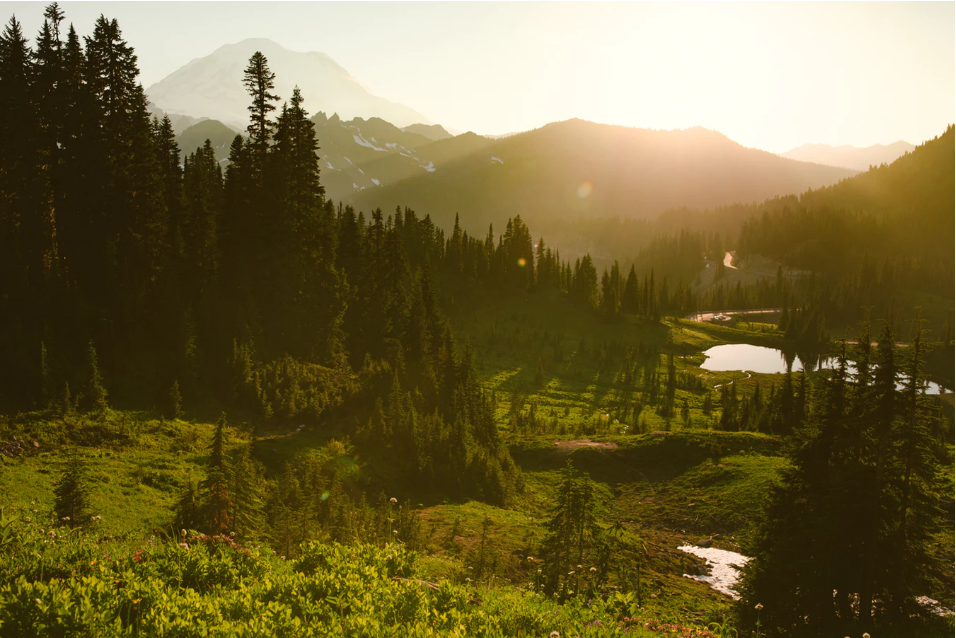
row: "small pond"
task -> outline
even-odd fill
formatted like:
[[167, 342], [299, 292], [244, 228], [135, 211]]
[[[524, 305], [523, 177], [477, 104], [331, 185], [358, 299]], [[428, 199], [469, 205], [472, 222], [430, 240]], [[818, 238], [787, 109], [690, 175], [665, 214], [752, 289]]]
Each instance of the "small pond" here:
[[[834, 359], [812, 355], [802, 355], [805, 361], [798, 355], [788, 354], [775, 348], [745, 344], [727, 344], [712, 347], [703, 353], [707, 358], [700, 368], [710, 371], [742, 371], [765, 374], [786, 373], [788, 361], [793, 372], [801, 371], [805, 368], [812, 371], [830, 367]], [[951, 391], [934, 382], [926, 382], [926, 394], [939, 394]]]

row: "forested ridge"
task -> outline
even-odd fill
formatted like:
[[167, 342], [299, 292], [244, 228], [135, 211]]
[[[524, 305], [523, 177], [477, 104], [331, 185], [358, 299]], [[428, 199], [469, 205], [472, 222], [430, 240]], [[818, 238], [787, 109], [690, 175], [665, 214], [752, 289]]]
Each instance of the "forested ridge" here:
[[[940, 380], [952, 355], [952, 245], [936, 236], [952, 226], [953, 128], [898, 161], [813, 192], [709, 211], [671, 210], [655, 221], [601, 220], [586, 231], [629, 252], [600, 264], [587, 250], [568, 259], [517, 214], [476, 235], [448, 211], [448, 228], [404, 205], [365, 211], [332, 200], [324, 189], [320, 129], [298, 90], [278, 97], [268, 59], [256, 52], [244, 69], [250, 123], [223, 151], [207, 139], [181, 149], [169, 117], [152, 117], [138, 75], [136, 55], [115, 21], [101, 16], [82, 39], [54, 2], [32, 47], [13, 17], [0, 39], [0, 289], [0, 635], [312, 635], [333, 636], [524, 635], [757, 637], [952, 635], [952, 578], [952, 394], [927, 395], [928, 369]], [[709, 571], [687, 548], [732, 550], [750, 556], [733, 599], [696, 581]], [[745, 344], [779, 349], [781, 372], [710, 369], [706, 349]], [[684, 319], [697, 310], [780, 307], [776, 317], [727, 327]], [[746, 280], [724, 264], [728, 252], [772, 259], [777, 275]]]

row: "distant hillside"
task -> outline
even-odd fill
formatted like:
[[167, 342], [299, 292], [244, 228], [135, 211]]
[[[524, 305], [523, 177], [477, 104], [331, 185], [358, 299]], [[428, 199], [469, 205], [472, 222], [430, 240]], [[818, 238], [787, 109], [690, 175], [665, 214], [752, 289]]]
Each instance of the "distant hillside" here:
[[206, 138], [210, 140], [215, 150], [215, 157], [221, 161], [228, 158], [231, 144], [237, 133], [217, 120], [205, 120], [191, 126], [177, 136], [176, 140], [183, 155], [188, 155], [204, 145]]
[[473, 232], [485, 232], [489, 223], [499, 224], [520, 213], [537, 231], [548, 232], [548, 223], [570, 218], [615, 215], [632, 218], [651, 218], [671, 207], [709, 208], [737, 202], [751, 202], [828, 185], [855, 174], [852, 170], [817, 165], [785, 159], [771, 153], [745, 148], [716, 132], [698, 128], [670, 131], [654, 131], [571, 120], [497, 140], [474, 143], [479, 151], [389, 185], [358, 192], [349, 200], [364, 210], [407, 205], [422, 213], [430, 213], [437, 223], [448, 225], [459, 212], [464, 227]]
[[807, 144], [779, 155], [783, 157], [796, 160], [865, 171], [871, 166], [878, 166], [891, 163], [903, 155], [914, 150], [914, 145], [904, 141], [899, 141], [892, 144], [886, 145], [879, 144], [864, 148], [860, 148], [848, 145], [834, 147], [823, 144]]
[[794, 197], [768, 202], [754, 209], [754, 217], [742, 228], [739, 252], [771, 256], [797, 268], [846, 273], [860, 266], [865, 257], [881, 259], [885, 257], [904, 263], [938, 264], [948, 281], [931, 283], [945, 287], [952, 296], [956, 200], [954, 127], [950, 126], [942, 135], [929, 141], [890, 164], [877, 167], [834, 185]]
[[359, 81], [324, 53], [314, 52], [303, 53], [291, 51], [268, 39], [250, 39], [223, 46], [207, 56], [193, 60], [161, 81], [145, 89], [150, 101], [160, 108], [170, 113], [217, 119], [228, 125], [246, 126], [248, 119], [248, 97], [242, 83], [242, 75], [250, 57], [259, 50], [267, 57], [271, 69], [276, 75], [276, 94], [288, 101], [294, 86], [299, 86], [305, 99], [305, 107], [310, 111], [338, 112], [351, 117], [382, 117], [401, 126], [430, 122], [425, 116], [404, 105], [395, 103], [374, 95]]
[[886, 215], [903, 215], [911, 218], [926, 217], [936, 222], [953, 224], [954, 170], [955, 134], [951, 124], [943, 134], [917, 147], [910, 153], [885, 166], [875, 167], [850, 179], [843, 180], [827, 188], [818, 189], [804, 196], [805, 201]]
[[433, 141], [438, 141], [451, 138], [453, 135], [440, 125], [412, 124], [412, 125], [404, 127], [404, 131], [421, 135]]
[[490, 144], [490, 140], [468, 133], [435, 141], [417, 132], [421, 128], [409, 127], [403, 130], [379, 118], [342, 120], [335, 114], [330, 118], [324, 113], [318, 113], [313, 118], [320, 147], [319, 151], [322, 182], [330, 199], [352, 203], [362, 191], [380, 189], [420, 175], [430, 174], [449, 163], [478, 152]]

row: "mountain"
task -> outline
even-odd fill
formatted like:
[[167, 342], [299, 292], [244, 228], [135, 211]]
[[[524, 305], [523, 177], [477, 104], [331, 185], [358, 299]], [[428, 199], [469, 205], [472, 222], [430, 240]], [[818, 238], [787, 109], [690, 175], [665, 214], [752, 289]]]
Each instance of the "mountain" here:
[[419, 134], [433, 141], [438, 141], [451, 138], [453, 135], [440, 125], [412, 124], [412, 125], [404, 127], [403, 131]]
[[[956, 165], [956, 130], [951, 124], [943, 134], [923, 144], [890, 164], [884, 164], [828, 187], [806, 192], [800, 195], [766, 202], [752, 211], [752, 219], [742, 227], [738, 254], [757, 254], [771, 257], [795, 268], [835, 273], [858, 273], [862, 264], [878, 265], [883, 270], [879, 276], [880, 286], [889, 286], [893, 279], [888, 269], [895, 263], [910, 266], [921, 264], [929, 269], [905, 281], [907, 288], [929, 290], [943, 289], [947, 298], [952, 298], [954, 251], [954, 200]], [[876, 274], [866, 273], [876, 280]]]
[[[746, 148], [718, 133], [698, 127], [686, 130], [659, 131], [598, 124], [581, 120], [567, 120], [501, 139], [465, 142], [464, 136], [433, 143], [433, 148], [415, 148], [416, 156], [427, 162], [439, 144], [455, 142], [454, 152], [433, 165], [434, 171], [411, 172], [408, 177], [374, 189], [355, 189], [350, 193], [330, 188], [330, 194], [365, 210], [407, 205], [422, 214], [430, 213], [437, 223], [449, 226], [456, 213], [461, 213], [462, 225], [470, 231], [484, 233], [490, 223], [499, 224], [518, 213], [539, 232], [547, 232], [547, 223], [564, 219], [613, 215], [632, 218], [653, 218], [666, 209], [679, 207], [710, 208], [737, 202], [751, 202], [832, 184], [853, 175], [855, 171], [795, 161], [762, 151]], [[474, 152], [462, 153], [468, 144], [474, 145]]]
[[207, 56], [193, 60], [146, 90], [151, 102], [166, 112], [221, 120], [224, 124], [245, 127], [248, 122], [248, 97], [242, 83], [243, 72], [251, 55], [260, 50], [268, 59], [270, 68], [276, 75], [276, 93], [283, 100], [288, 100], [295, 86], [299, 87], [305, 99], [305, 108], [311, 112], [337, 112], [350, 117], [381, 117], [400, 126], [430, 122], [425, 116], [408, 107], [374, 95], [360, 82], [324, 53], [314, 52], [303, 53], [291, 51], [268, 39], [249, 39], [223, 46]]
[[203, 146], [206, 140], [209, 139], [215, 151], [216, 158], [221, 161], [228, 158], [231, 144], [237, 133], [217, 120], [204, 120], [189, 127], [177, 136], [176, 140], [184, 157], [193, 152], [198, 148]]
[[900, 141], [887, 145], [879, 144], [864, 148], [847, 145], [836, 147], [823, 144], [806, 144], [779, 155], [789, 159], [865, 171], [871, 166], [878, 166], [891, 163], [901, 156], [914, 150], [914, 145], [904, 141]]
[[407, 127], [403, 130], [380, 118], [342, 120], [336, 113], [329, 117], [321, 111], [312, 118], [318, 139], [322, 182], [330, 198], [336, 201], [352, 202], [358, 194], [366, 190], [377, 190], [421, 175], [430, 174], [452, 162], [475, 154], [491, 144], [490, 140], [470, 132], [452, 138], [446, 131], [444, 139], [435, 140], [414, 130], [436, 136], [439, 128]]

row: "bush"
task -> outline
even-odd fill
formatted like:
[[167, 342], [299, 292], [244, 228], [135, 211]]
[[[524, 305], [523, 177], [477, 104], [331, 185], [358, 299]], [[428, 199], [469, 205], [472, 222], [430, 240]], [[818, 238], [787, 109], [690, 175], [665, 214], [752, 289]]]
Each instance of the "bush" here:
[[[546, 636], [557, 630], [561, 636], [653, 636], [638, 618], [615, 619], [598, 599], [592, 606], [573, 600], [560, 607], [536, 593], [510, 587], [460, 586], [447, 581], [433, 583], [415, 578], [416, 554], [398, 546], [304, 544], [296, 561], [238, 544], [230, 537], [191, 534], [171, 541], [122, 542], [99, 539], [89, 533], [61, 527], [48, 530], [24, 517], [14, 517], [20, 542], [0, 552], [0, 635], [31, 637], [92, 635], [237, 636], [263, 635], [384, 637], [431, 636]], [[675, 635], [712, 636], [709, 631], [671, 626]]]

